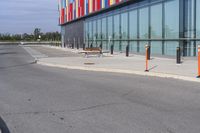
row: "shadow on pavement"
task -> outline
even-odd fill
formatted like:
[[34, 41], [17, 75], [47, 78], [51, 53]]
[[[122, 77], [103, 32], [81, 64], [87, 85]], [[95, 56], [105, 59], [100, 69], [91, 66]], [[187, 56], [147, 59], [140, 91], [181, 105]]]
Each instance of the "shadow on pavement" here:
[[10, 132], [6, 124], [0, 116], [0, 133], [10, 133]]

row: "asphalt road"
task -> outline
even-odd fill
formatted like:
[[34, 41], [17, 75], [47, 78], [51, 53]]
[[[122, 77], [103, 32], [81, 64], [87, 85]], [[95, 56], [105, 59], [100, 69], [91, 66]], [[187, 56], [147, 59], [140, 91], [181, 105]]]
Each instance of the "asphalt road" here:
[[200, 84], [192, 82], [181, 81], [172, 79], [117, 74], [113, 73], [103, 73], [62, 69], [46, 67], [35, 64], [33, 59], [22, 47], [14, 45], [4, 46], [0, 44], [0, 127], [4, 133], [200, 133]]

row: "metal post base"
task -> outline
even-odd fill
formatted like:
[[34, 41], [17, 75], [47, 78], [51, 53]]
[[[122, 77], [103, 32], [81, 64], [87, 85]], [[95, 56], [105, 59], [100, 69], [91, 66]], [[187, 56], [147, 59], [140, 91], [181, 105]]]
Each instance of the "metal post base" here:
[[145, 70], [145, 72], [149, 72], [149, 70]]

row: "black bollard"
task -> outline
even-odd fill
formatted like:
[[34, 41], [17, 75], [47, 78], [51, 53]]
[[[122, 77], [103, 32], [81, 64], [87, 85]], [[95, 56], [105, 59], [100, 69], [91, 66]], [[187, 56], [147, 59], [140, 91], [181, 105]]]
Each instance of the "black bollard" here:
[[127, 45], [126, 48], [126, 57], [130, 56], [129, 55], [129, 45]]
[[83, 43], [83, 50], [85, 50], [85, 43]]
[[111, 55], [113, 55], [114, 49], [114, 45], [111, 45]]
[[176, 62], [177, 64], [181, 64], [181, 51], [180, 47], [177, 47], [176, 52]]
[[102, 49], [102, 42], [99, 47]]
[[91, 43], [90, 48], [93, 48], [93, 43]]
[[147, 59], [150, 60], [151, 56], [151, 48], [149, 44], [148, 47], [148, 52]]
[[77, 49], [79, 49], [79, 41], [77, 41]]

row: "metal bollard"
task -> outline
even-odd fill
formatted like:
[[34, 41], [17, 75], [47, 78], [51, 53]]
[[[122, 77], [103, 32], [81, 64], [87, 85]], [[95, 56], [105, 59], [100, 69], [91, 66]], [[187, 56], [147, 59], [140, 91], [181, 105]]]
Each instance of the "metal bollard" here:
[[147, 59], [150, 60], [151, 58], [151, 46], [149, 45], [147, 45], [148, 50]]
[[79, 38], [77, 41], [77, 49], [79, 49]]
[[99, 47], [102, 49], [103, 48], [102, 43], [101, 43]]
[[145, 53], [146, 57], [145, 60], [146, 58], [146, 67], [145, 65], [146, 69], [145, 67], [145, 72], [149, 72], [148, 66], [148, 62], [149, 58], [148, 60], [149, 53], [149, 49], [150, 49], [149, 45], [146, 45], [145, 47], [146, 55]]
[[77, 49], [79, 49], [79, 43], [77, 43]]
[[93, 48], [93, 43], [91, 43], [90, 48]]
[[111, 55], [113, 55], [114, 49], [114, 45], [111, 45]]
[[127, 45], [126, 48], [126, 57], [130, 56], [129, 55], [129, 45]]
[[197, 78], [200, 78], [200, 44], [198, 47], [198, 74]]
[[181, 64], [181, 51], [180, 47], [177, 47], [176, 52], [176, 62], [177, 64]]
[[83, 50], [85, 50], [85, 43], [83, 43]]

